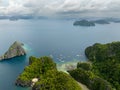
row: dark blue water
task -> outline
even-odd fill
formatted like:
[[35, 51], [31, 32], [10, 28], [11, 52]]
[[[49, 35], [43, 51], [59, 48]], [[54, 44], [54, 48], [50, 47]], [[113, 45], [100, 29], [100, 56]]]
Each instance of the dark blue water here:
[[27, 56], [19, 57], [13, 59], [0, 62], [0, 90], [28, 90], [18, 87], [17, 88], [14, 84], [17, 77], [23, 70], [26, 65], [28, 65], [28, 57], [32, 55], [39, 57], [42, 56], [51, 56], [55, 61], [58, 64], [59, 68], [63, 68], [64, 70], [65, 64], [73, 64], [79, 61], [86, 61], [86, 58], [84, 54], [84, 50], [86, 47], [95, 43], [105, 43], [115, 41], [120, 41], [120, 24], [116, 24], [114, 23], [107, 25], [98, 25], [95, 27], [75, 27], [72, 25], [74, 21], [56, 20], [30, 20], [26, 21], [22, 20], [18, 21], [14, 21], [2, 20], [4, 21], [0, 21], [0, 55], [2, 55], [14, 41], [19, 41], [24, 43], [27, 51]]

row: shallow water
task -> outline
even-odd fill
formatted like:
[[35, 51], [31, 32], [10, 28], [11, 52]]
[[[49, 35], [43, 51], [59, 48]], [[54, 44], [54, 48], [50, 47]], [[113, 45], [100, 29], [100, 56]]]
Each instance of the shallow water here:
[[72, 25], [74, 21], [60, 20], [23, 20], [15, 21], [1, 20], [0, 23], [0, 50], [0, 55], [2, 55], [14, 41], [19, 41], [24, 43], [27, 51], [27, 56], [19, 57], [13, 59], [0, 62], [0, 90], [28, 90], [18, 87], [17, 88], [14, 84], [17, 77], [23, 70], [26, 65], [28, 65], [28, 57], [32, 55], [37, 57], [44, 56], [51, 56], [58, 65], [59, 70], [65, 70], [67, 65], [70, 64], [70, 65], [75, 64], [79, 61], [85, 61], [87, 60], [84, 54], [84, 49], [89, 46], [97, 42], [98, 43], [105, 43], [115, 41], [120, 41], [120, 24], [116, 23], [118, 24], [113, 23], [108, 25], [98, 25], [95, 27], [75, 27]]

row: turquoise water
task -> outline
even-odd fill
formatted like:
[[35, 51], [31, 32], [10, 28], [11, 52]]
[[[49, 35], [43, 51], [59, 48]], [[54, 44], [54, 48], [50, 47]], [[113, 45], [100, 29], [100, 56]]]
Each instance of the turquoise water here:
[[55, 61], [58, 65], [60, 70], [64, 70], [67, 64], [74, 64], [79, 61], [85, 61], [87, 60], [84, 54], [84, 50], [86, 47], [91, 45], [97, 42], [98, 43], [105, 43], [115, 41], [120, 41], [120, 24], [116, 24], [114, 23], [107, 25], [98, 25], [95, 27], [75, 27], [72, 25], [74, 21], [60, 20], [28, 20], [24, 21], [24, 20], [15, 21], [1, 20], [0, 23], [0, 55], [2, 55], [15, 40], [19, 41], [24, 43], [27, 51], [27, 56], [20, 57], [14, 58], [13, 59], [0, 62], [0, 90], [28, 90], [18, 87], [17, 88], [14, 84], [17, 77], [23, 70], [26, 65], [28, 65], [28, 57], [32, 55], [39, 57], [42, 56], [51, 56]]

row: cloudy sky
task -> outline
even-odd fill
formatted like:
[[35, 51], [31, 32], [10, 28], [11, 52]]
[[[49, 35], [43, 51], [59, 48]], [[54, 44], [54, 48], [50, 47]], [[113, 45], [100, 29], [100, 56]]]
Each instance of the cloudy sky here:
[[120, 17], [120, 0], [0, 0], [0, 15], [26, 15], [43, 16], [48, 16], [61, 17], [65, 16], [74, 17], [79, 16], [77, 17], [88, 16], [93, 16], [102, 17], [100, 16]]

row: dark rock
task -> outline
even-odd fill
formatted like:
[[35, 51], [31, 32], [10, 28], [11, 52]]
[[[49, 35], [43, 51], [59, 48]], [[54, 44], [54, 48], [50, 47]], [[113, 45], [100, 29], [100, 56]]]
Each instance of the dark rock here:
[[32, 83], [31, 81], [23, 81], [19, 79], [17, 79], [15, 83], [16, 86], [26, 87], [30, 87]]

